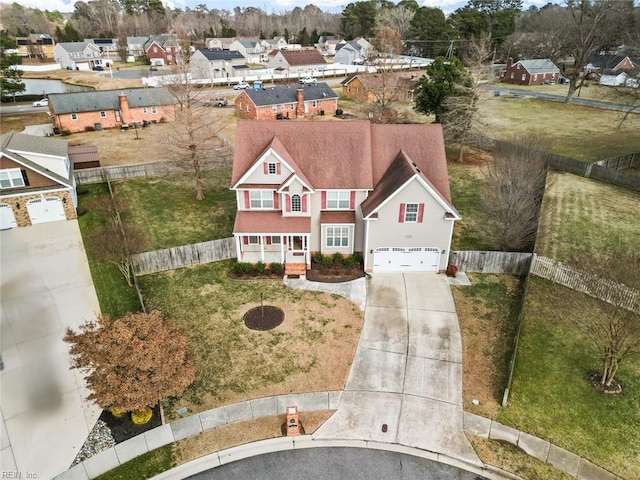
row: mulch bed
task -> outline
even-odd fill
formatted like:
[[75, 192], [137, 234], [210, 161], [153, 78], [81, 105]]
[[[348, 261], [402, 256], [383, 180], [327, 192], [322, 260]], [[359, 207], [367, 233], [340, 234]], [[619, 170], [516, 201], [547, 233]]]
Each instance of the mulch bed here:
[[262, 274], [255, 273], [253, 274], [249, 273], [237, 274], [239, 273], [229, 272], [228, 274], [228, 278], [236, 280], [252, 280], [273, 279], [277, 279], [282, 280], [284, 273], [272, 273], [268, 271]]
[[103, 410], [99, 418], [101, 420], [106, 423], [111, 432], [116, 444], [121, 443], [131, 438], [154, 428], [161, 426], [161, 422], [159, 406], [157, 404], [153, 409], [153, 415], [150, 421], [142, 425], [137, 425], [132, 422], [130, 414], [128, 413], [119, 418], [113, 416], [109, 410]]
[[267, 305], [263, 306], [255, 307], [246, 312], [243, 317], [244, 322], [247, 327], [252, 330], [263, 331], [271, 330], [281, 324], [284, 319], [284, 314], [283, 310], [274, 306]]
[[366, 276], [361, 265], [345, 266], [347, 265], [331, 266], [326, 266], [321, 264], [313, 263], [311, 269], [307, 271], [306, 279], [312, 281], [330, 283], [339, 283], [353, 280]]

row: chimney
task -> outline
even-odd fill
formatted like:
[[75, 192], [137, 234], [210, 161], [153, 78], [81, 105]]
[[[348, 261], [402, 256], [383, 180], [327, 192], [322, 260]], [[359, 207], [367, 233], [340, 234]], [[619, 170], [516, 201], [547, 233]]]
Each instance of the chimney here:
[[507, 63], [507, 70], [509, 70], [512, 66], [513, 62], [513, 58], [511, 57], [509, 57]]
[[298, 88], [296, 94], [297, 102], [296, 113], [296, 117], [298, 118], [302, 118], [305, 116], [304, 99], [304, 89], [302, 88]]
[[128, 98], [122, 91], [119, 96], [119, 100], [121, 119], [123, 124], [131, 124], [132, 122], [131, 114], [130, 109], [128, 103]]

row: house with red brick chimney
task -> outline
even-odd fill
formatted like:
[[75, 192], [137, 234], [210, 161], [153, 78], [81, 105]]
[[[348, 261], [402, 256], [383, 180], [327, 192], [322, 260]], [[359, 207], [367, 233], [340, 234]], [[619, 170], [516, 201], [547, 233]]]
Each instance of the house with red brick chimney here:
[[49, 94], [49, 110], [53, 119], [54, 127], [58, 132], [67, 131], [72, 133], [93, 130], [127, 127], [134, 124], [155, 123], [175, 120], [175, 109], [172, 97], [165, 88], [139, 88], [131, 89]]
[[365, 272], [399, 271], [444, 271], [447, 266], [454, 222], [462, 218], [452, 205], [442, 129], [440, 124], [373, 124], [364, 120], [342, 121], [302, 122], [238, 120], [231, 189], [236, 193], [237, 211], [233, 231], [238, 261], [254, 263], [283, 263], [287, 274], [304, 274], [311, 266], [312, 255], [316, 252], [324, 254], [363, 255]]
[[271, 119], [293, 119], [309, 117], [317, 115], [334, 115], [338, 107], [338, 95], [325, 83], [290, 85], [262, 88], [258, 83], [255, 88], [245, 90], [237, 96], [234, 103], [236, 115], [241, 118], [262, 120]]

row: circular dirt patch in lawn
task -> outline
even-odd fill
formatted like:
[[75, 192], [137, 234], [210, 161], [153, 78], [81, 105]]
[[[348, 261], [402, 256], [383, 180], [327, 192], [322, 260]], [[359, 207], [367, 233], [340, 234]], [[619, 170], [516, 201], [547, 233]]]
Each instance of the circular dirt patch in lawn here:
[[252, 308], [244, 314], [243, 319], [246, 326], [251, 330], [264, 331], [270, 330], [280, 325], [284, 319], [284, 313], [282, 309], [274, 306], [267, 305], [265, 306], [260, 306]]

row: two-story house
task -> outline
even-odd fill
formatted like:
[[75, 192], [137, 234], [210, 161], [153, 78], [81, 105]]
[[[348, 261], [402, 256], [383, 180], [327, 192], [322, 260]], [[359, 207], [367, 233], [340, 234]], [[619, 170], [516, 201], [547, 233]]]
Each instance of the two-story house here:
[[90, 130], [98, 130], [131, 126], [133, 124], [155, 123], [175, 120], [175, 109], [173, 99], [165, 88], [138, 88], [134, 89], [106, 90], [91, 92], [57, 93], [49, 95], [49, 108], [56, 131], [80, 132]]
[[148, 41], [149, 37], [147, 36], [129, 36], [126, 38], [127, 44], [127, 61], [132, 61], [140, 59], [145, 55], [144, 45]]
[[442, 271], [446, 269], [454, 222], [460, 218], [451, 201], [442, 129], [439, 124], [372, 124], [367, 121], [296, 122], [240, 120], [238, 124], [232, 174], [232, 190], [236, 192], [237, 210], [233, 232], [236, 243], [238, 262], [285, 263], [285, 273], [310, 268], [312, 253], [351, 255], [356, 252], [363, 254], [365, 271]]
[[76, 218], [77, 199], [72, 164], [68, 155], [68, 145], [66, 141], [58, 139], [28, 135], [11, 132], [0, 136], [0, 229], [28, 226], [35, 224]]
[[210, 49], [215, 49], [230, 50], [230, 45], [237, 39], [234, 37], [217, 37], [213, 38], [205, 38], [205, 48]]
[[294, 86], [290, 85], [262, 88], [247, 89], [238, 95], [234, 102], [235, 111], [237, 116], [244, 119], [292, 119], [308, 117], [316, 115], [334, 115], [337, 109], [338, 101], [338, 96], [326, 83]]
[[54, 58], [53, 52], [55, 44], [54, 39], [49, 34], [37, 33], [32, 33], [25, 37], [16, 37], [17, 48], [19, 56], [24, 57], [50, 59]]
[[97, 66], [102, 66], [102, 59], [99, 47], [90, 41], [84, 41], [82, 42], [64, 42], [56, 44], [53, 50], [54, 59], [63, 69], [82, 70], [91, 70]]
[[288, 43], [284, 36], [277, 36], [270, 39], [265, 39], [261, 40], [261, 44], [264, 49], [268, 52], [274, 50], [278, 50], [283, 49], [288, 47]]
[[238, 52], [245, 58], [247, 63], [263, 63], [267, 62], [267, 54], [264, 48], [258, 40], [252, 39], [237, 39], [229, 45], [229, 50]]
[[164, 65], [175, 65], [178, 61], [180, 54], [180, 43], [177, 35], [172, 34], [152, 35], [145, 43], [143, 48], [146, 56], [153, 65], [163, 66]]
[[236, 77], [238, 70], [246, 69], [245, 59], [239, 52], [219, 49], [199, 49], [189, 58], [189, 71], [194, 79], [210, 79]]

